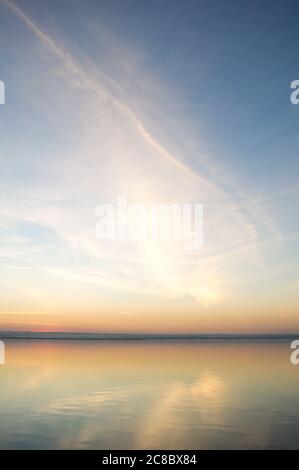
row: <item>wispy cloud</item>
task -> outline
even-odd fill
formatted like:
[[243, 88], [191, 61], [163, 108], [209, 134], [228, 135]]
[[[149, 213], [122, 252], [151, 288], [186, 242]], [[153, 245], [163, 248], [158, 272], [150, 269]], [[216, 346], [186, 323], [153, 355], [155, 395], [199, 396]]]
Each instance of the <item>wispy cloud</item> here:
[[[261, 197], [254, 197], [237, 185], [233, 193], [226, 190], [235, 175], [221, 174], [222, 180], [210, 177], [214, 170], [213, 164], [205, 154], [202, 159], [208, 171], [202, 171], [187, 152], [176, 152], [176, 146], [165, 145], [163, 121], [155, 123], [161, 132], [155, 133], [149, 116], [135, 108], [124, 93], [113, 93], [116, 84], [121, 89], [121, 76], [114, 77], [105, 72], [105, 64], [94, 62], [85, 53], [79, 54], [69, 46], [71, 38], [58, 37], [51, 29], [41, 24], [19, 4], [6, 0], [0, 1], [13, 15], [14, 21], [21, 22], [28, 37], [28, 45], [34, 44], [47, 53], [42, 58], [37, 54], [30, 55], [30, 67], [26, 68], [27, 83], [33, 77], [38, 87], [32, 91], [34, 102], [29, 104], [35, 112], [30, 118], [35, 127], [32, 135], [22, 137], [27, 145], [23, 155], [17, 150], [13, 151], [11, 173], [0, 201], [1, 226], [3, 235], [0, 252], [5, 280], [5, 310], [8, 303], [13, 311], [18, 311], [21, 296], [27, 298], [23, 311], [42, 310], [48, 303], [53, 309], [70, 310], [74, 307], [88, 305], [98, 306], [118, 303], [118, 311], [142, 310], [149, 301], [157, 311], [156, 298], [172, 302], [181, 301], [180, 308], [190, 308], [210, 311], [219, 306], [238, 305], [240, 284], [253, 283], [256, 272], [265, 268], [264, 247], [268, 244], [282, 241], [279, 233]], [[108, 242], [102, 245], [94, 236], [95, 223], [94, 210], [98, 202], [115, 201], [119, 194], [124, 194], [136, 202], [199, 202], [205, 205], [204, 248], [190, 257], [176, 244], [163, 245]], [[22, 176], [18, 168], [20, 160], [31, 161], [28, 180]], [[150, 96], [156, 99], [154, 105], [160, 112], [156, 114], [167, 118], [167, 110], [162, 109], [153, 91]], [[50, 133], [47, 119], [50, 114], [56, 134]], [[192, 135], [186, 132], [185, 141], [192, 141]], [[135, 73], [133, 61], [130, 65], [131, 75]], [[48, 99], [49, 107], [43, 105]], [[266, 236], [259, 235], [265, 230]]]

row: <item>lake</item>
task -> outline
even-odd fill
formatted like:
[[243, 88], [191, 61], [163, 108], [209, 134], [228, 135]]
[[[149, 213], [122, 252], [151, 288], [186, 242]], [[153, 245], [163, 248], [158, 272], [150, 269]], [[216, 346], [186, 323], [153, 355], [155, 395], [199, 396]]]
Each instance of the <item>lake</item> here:
[[0, 449], [253, 449], [299, 449], [299, 367], [290, 363], [290, 341], [139, 341], [5, 340], [6, 364], [0, 366]]

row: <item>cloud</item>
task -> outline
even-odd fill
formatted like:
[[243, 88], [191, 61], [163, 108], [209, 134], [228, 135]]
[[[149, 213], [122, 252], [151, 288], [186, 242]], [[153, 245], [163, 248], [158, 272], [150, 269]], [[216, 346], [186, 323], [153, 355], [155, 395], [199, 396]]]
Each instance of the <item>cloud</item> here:
[[[7, 238], [2, 243], [0, 254], [30, 266], [21, 273], [5, 262], [6, 282], [12, 290], [32, 292], [32, 284], [36, 283], [41, 297], [55, 308], [57, 298], [64, 298], [63, 306], [68, 305], [69, 310], [90, 295], [89, 287], [99, 290], [96, 306], [101, 304], [101, 295], [111, 296], [122, 304], [124, 296], [135, 294], [141, 310], [143, 305], [142, 295], [173, 300], [190, 297], [204, 310], [222, 304], [235, 295], [235, 283], [250, 276], [246, 270], [256, 270], [262, 263], [259, 247], [258, 224], [248, 210], [247, 195], [242, 198], [242, 191], [230, 197], [225, 192], [226, 182], [224, 174], [222, 184], [217, 184], [203, 172], [199, 171], [189, 155], [169, 150], [152, 131], [149, 117], [139, 114], [126, 101], [110, 91], [120, 78], [107, 75], [97, 63], [90, 63], [82, 51], [80, 59], [51, 34], [47, 33], [16, 4], [9, 0], [1, 0], [32, 34], [31, 41], [35, 40], [54, 57], [63, 73], [59, 74], [51, 61], [32, 54], [27, 82], [33, 75], [38, 87], [34, 90], [36, 113], [30, 117], [39, 138], [29, 138], [25, 160], [33, 159], [32, 166], [37, 173], [35, 180], [20, 178], [9, 182], [0, 204], [0, 212], [7, 230]], [[95, 224], [94, 209], [101, 202], [114, 202], [119, 195], [124, 195], [136, 202], [199, 202], [205, 205], [204, 247], [200, 252], [189, 255], [178, 244], [129, 243], [99, 242], [94, 235]], [[37, 232], [53, 234], [48, 237], [40, 236], [21, 230], [17, 240], [14, 236], [20, 223], [24, 226], [33, 223]], [[54, 142], [46, 119], [51, 112], [60, 139]], [[23, 156], [16, 153], [16, 168]], [[188, 142], [193, 137], [187, 134], [185, 138]], [[206, 157], [204, 165], [212, 165]], [[43, 85], [43, 77], [48, 77], [47, 82]], [[40, 133], [39, 119], [43, 119]], [[161, 124], [160, 137], [164, 133]], [[162, 110], [160, 115], [168, 114]]]

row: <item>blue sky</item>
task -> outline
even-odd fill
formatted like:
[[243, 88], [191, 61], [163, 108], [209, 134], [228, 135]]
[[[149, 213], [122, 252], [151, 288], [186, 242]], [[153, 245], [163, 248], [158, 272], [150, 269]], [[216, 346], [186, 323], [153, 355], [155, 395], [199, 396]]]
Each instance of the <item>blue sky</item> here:
[[[6, 84], [6, 104], [0, 107], [1, 203], [0, 207], [1, 247], [0, 325], [37, 328], [39, 323], [54, 323], [58, 328], [131, 329], [181, 330], [185, 314], [187, 331], [298, 329], [298, 190], [298, 138], [299, 108], [290, 103], [290, 82], [299, 78], [297, 61], [298, 27], [298, 3], [276, 1], [107, 1], [12, 1], [0, 0], [0, 78]], [[94, 238], [95, 208], [100, 202], [114, 201], [119, 194], [138, 202], [200, 202], [205, 206], [205, 242], [201, 251], [192, 259], [176, 247], [103, 244]]]

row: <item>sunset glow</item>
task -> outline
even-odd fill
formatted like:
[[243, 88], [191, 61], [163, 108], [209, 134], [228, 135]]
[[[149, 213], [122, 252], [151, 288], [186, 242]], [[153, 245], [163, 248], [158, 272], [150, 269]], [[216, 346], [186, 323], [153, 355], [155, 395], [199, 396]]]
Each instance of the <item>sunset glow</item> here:
[[[242, 45], [223, 40], [220, 26], [216, 27], [211, 44], [208, 28], [197, 14], [197, 30], [190, 17], [190, 31], [197, 31], [205, 48], [194, 54], [189, 33], [181, 40], [179, 25], [174, 24], [175, 36], [159, 23], [160, 41], [146, 26], [148, 6], [144, 4], [143, 21], [144, 35], [141, 42], [129, 26], [137, 14], [129, 5], [127, 13], [109, 8], [109, 2], [78, 2], [75, 15], [66, 2], [47, 2], [47, 9], [38, 8], [36, 2], [17, 2], [0, 0], [1, 38], [5, 36], [6, 46], [1, 58], [1, 78], [6, 84], [6, 104], [0, 107], [1, 139], [0, 259], [1, 284], [0, 330], [131, 332], [299, 332], [298, 301], [298, 168], [297, 147], [299, 110], [292, 107], [288, 98], [289, 77], [294, 79], [292, 65], [285, 65], [285, 71], [275, 75], [275, 87], [258, 70], [254, 79], [249, 72], [253, 57], [248, 53], [248, 64], [236, 62], [242, 57]], [[120, 195], [137, 204], [166, 203], [196, 203], [204, 205], [204, 242], [200, 250], [188, 254], [180, 242], [99, 240], [95, 233], [97, 204], [115, 203]], [[269, 99], [273, 95], [281, 114], [268, 117]], [[280, 62], [279, 53], [267, 54], [270, 71]], [[219, 57], [225, 56], [227, 71], [238, 69], [234, 78], [229, 72], [223, 78]], [[171, 40], [178, 57], [174, 63], [166, 42]], [[185, 55], [190, 68], [189, 76], [183, 69]], [[65, 13], [72, 24], [72, 28], [64, 28]], [[184, 5], [176, 7], [176, 18], [180, 18]], [[267, 33], [257, 27], [257, 37], [266, 37]], [[260, 133], [261, 121], [266, 129], [263, 139]], [[253, 92], [252, 82], [259, 84]]]

